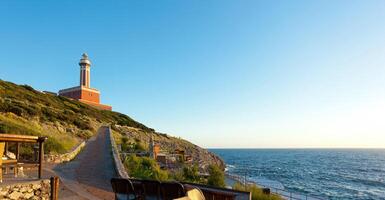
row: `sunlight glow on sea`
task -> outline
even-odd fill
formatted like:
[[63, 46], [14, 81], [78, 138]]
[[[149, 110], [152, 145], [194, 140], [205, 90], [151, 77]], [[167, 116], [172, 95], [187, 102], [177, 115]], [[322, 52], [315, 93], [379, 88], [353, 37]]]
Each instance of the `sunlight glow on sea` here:
[[213, 152], [223, 158], [227, 165], [228, 173], [240, 176], [246, 176], [247, 179], [266, 186], [283, 188], [289, 191], [332, 199], [343, 199], [352, 200], [360, 199], [364, 200], [375, 199], [385, 199], [385, 149], [209, 149]]

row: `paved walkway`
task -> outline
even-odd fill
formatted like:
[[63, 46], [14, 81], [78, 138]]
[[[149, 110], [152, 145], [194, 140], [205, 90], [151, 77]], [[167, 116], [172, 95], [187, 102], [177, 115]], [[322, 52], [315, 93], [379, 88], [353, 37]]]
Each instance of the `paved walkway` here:
[[116, 176], [111, 153], [111, 148], [108, 130], [106, 127], [101, 127], [98, 131], [97, 135], [90, 139], [82, 151], [73, 161], [55, 166], [53, 170], [56, 174], [60, 176], [62, 186], [59, 193], [59, 198], [64, 200], [69, 199], [90, 199], [94, 200], [103, 199], [110, 200], [115, 198], [110, 184], [110, 179]]

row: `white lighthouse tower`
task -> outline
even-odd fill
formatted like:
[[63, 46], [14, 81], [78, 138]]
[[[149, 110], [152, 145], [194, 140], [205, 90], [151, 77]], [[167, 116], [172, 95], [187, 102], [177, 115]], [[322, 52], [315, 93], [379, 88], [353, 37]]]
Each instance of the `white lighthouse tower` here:
[[79, 62], [80, 70], [80, 86], [90, 88], [90, 69], [91, 63], [89, 59], [88, 60], [88, 56], [85, 52], [84, 54], [83, 52], [82, 57]]
[[78, 64], [79, 64], [80, 68], [80, 84], [79, 86], [63, 89], [59, 91], [59, 95], [78, 100], [79, 101], [99, 109], [106, 110], [112, 110], [112, 107], [108, 105], [101, 104], [100, 101], [100, 91], [94, 88], [91, 88], [90, 83], [90, 70], [91, 62], [88, 57], [87, 53], [83, 53], [81, 58]]

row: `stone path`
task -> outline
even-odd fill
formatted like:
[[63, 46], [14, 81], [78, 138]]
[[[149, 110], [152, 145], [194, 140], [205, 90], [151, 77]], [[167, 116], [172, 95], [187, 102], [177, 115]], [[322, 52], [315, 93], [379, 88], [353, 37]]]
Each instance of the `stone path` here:
[[69, 199], [81, 199], [79, 200], [90, 199], [94, 200], [103, 199], [110, 200], [115, 198], [110, 184], [110, 179], [116, 176], [111, 152], [111, 148], [109, 134], [106, 127], [101, 127], [98, 131], [97, 135], [90, 139], [82, 151], [73, 161], [55, 166], [52, 170], [60, 177], [62, 186], [60, 189], [59, 198], [64, 200]]

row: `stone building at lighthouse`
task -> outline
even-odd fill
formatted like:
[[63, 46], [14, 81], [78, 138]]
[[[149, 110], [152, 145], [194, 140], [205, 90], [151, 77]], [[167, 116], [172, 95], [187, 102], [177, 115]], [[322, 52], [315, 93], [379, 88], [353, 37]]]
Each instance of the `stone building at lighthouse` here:
[[85, 52], [79, 62], [80, 70], [80, 85], [75, 87], [60, 90], [58, 95], [71, 98], [87, 104], [102, 110], [112, 110], [112, 106], [100, 104], [100, 91], [96, 89], [90, 87], [90, 81], [91, 76], [90, 72], [91, 62], [88, 57], [88, 56]]

